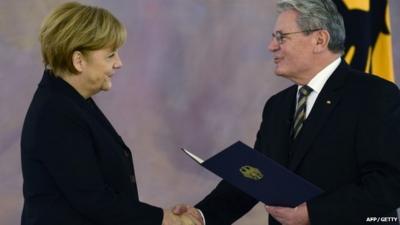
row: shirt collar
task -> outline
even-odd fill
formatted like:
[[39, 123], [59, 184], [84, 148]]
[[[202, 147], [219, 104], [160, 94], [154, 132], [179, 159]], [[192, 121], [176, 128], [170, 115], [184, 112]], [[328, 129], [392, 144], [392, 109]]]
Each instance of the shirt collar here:
[[[339, 65], [341, 61], [341, 58], [339, 57], [323, 69], [313, 77], [313, 79], [306, 85], [313, 89], [313, 92], [315, 92], [318, 94], [320, 93], [322, 89], [326, 82], [336, 69]], [[301, 86], [299, 84], [298, 89], [299, 89], [303, 86]]]

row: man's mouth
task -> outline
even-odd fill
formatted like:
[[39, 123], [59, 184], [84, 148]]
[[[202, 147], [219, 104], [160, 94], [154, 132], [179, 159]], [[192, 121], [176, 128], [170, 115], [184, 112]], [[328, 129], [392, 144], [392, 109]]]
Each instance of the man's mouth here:
[[274, 57], [274, 63], [277, 64], [283, 59], [280, 57]]

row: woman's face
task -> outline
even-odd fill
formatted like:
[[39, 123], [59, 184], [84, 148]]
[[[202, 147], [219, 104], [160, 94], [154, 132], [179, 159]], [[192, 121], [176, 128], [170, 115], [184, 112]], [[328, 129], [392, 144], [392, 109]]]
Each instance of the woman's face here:
[[111, 89], [112, 85], [111, 79], [114, 74], [116, 69], [122, 68], [122, 63], [117, 51], [113, 51], [110, 47], [97, 50], [88, 52], [84, 58], [83, 63], [81, 75], [82, 88], [85, 89], [84, 93], [88, 93], [90, 97], [91, 96], [101, 91], [107, 91]]

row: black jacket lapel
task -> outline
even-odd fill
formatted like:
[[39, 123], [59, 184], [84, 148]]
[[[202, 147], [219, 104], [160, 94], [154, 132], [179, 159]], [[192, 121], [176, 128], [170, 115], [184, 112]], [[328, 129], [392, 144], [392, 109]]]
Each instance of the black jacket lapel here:
[[266, 124], [267, 128], [266, 129], [270, 131], [266, 136], [271, 138], [267, 138], [271, 144], [266, 147], [272, 149], [267, 149], [268, 153], [267, 155], [284, 166], [288, 166], [288, 158], [291, 142], [290, 133], [293, 122], [293, 116], [295, 108], [297, 88], [297, 85], [294, 85], [286, 90], [284, 94], [280, 96], [276, 99], [277, 104], [280, 104], [275, 108], [273, 120], [269, 122], [274, 125], [270, 128], [270, 124]]
[[123, 147], [128, 148], [125, 144], [122, 139], [118, 134], [114, 128], [103, 113], [98, 107], [91, 97], [87, 101], [89, 108], [90, 113], [100, 122], [100, 123], [114, 138], [117, 142], [121, 144]]

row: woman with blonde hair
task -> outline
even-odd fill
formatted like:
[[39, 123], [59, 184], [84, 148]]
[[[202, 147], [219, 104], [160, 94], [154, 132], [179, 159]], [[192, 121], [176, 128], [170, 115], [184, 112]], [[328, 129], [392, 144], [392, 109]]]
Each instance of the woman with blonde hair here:
[[108, 11], [102, 8], [71, 2], [63, 4], [50, 13], [41, 26], [40, 35], [41, 50], [45, 71], [28, 110], [23, 127], [21, 142], [22, 169], [24, 181], [23, 192], [25, 198], [21, 224], [26, 225], [90, 225], [94, 224], [115, 225], [139, 224], [144, 225], [177, 224], [196, 224], [189, 217], [177, 217], [172, 212], [139, 201], [131, 152], [93, 100], [92, 96], [100, 92], [109, 90], [112, 85], [111, 81], [115, 71], [121, 68], [122, 63], [117, 50], [125, 43], [126, 31], [123, 25]]

